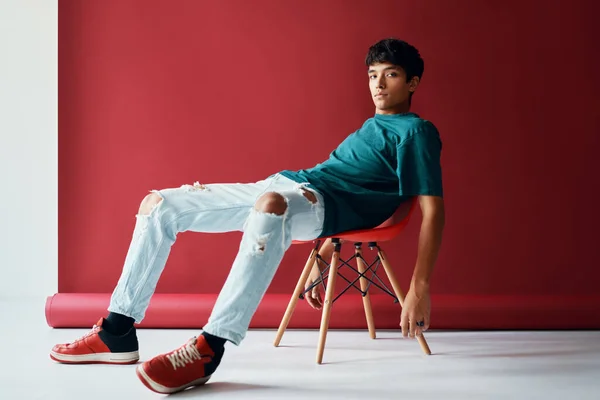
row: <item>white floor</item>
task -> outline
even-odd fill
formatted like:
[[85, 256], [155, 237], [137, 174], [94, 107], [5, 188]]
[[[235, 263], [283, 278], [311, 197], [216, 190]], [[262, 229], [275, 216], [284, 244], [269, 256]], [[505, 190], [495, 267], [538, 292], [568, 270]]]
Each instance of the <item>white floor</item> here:
[[[273, 348], [274, 331], [251, 331], [240, 347], [228, 346], [225, 357], [220, 367], [206, 386], [171, 396], [176, 398], [229, 399], [408, 399], [600, 399], [600, 331], [562, 332], [449, 332], [431, 331], [426, 336], [434, 355], [423, 356], [416, 341], [401, 338], [399, 332], [379, 332], [379, 340], [370, 340], [364, 331], [333, 331], [329, 333], [323, 365], [315, 365], [317, 331], [287, 331], [280, 348]], [[0, 400], [27, 399], [67, 400], [74, 399], [150, 399], [163, 397], [147, 390], [136, 378], [133, 366], [113, 366], [97, 365], [75, 366], [57, 364], [48, 358], [48, 352], [55, 343], [69, 342], [88, 330], [49, 329], [44, 320], [43, 300], [14, 302], [0, 300], [0, 347], [3, 357], [0, 368]], [[198, 331], [176, 330], [138, 330], [143, 360], [181, 345]]]

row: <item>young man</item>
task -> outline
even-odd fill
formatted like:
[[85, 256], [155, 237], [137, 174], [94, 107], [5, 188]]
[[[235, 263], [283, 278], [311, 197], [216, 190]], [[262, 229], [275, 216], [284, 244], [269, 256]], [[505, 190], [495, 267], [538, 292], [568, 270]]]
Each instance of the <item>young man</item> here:
[[[207, 381], [219, 365], [227, 341], [239, 345], [245, 335], [254, 314], [292, 240], [310, 240], [345, 231], [377, 226], [390, 217], [401, 203], [417, 196], [423, 215], [416, 265], [401, 315], [403, 336], [415, 337], [428, 328], [430, 311], [429, 283], [440, 245], [444, 221], [444, 210], [440, 159], [442, 142], [434, 125], [409, 111], [412, 97], [420, 81], [425, 66], [417, 49], [405, 42], [388, 38], [371, 46], [366, 57], [370, 91], [377, 111], [361, 128], [346, 138], [331, 154], [328, 160], [310, 169], [297, 171], [283, 171], [259, 182], [247, 184], [196, 184], [153, 192], [143, 199], [121, 276], [112, 295], [107, 318], [101, 318], [91, 332], [72, 343], [54, 346], [49, 356], [58, 362], [131, 364], [139, 361], [138, 344], [134, 324], [142, 321], [177, 234], [184, 231], [209, 232], [243, 231], [240, 248], [203, 332], [172, 352], [160, 355], [139, 365], [136, 371], [139, 378], [149, 389], [161, 393], [172, 393]], [[320, 308], [319, 296], [306, 296], [313, 307]], [[322, 251], [329, 254], [332, 248], [327, 246]]]

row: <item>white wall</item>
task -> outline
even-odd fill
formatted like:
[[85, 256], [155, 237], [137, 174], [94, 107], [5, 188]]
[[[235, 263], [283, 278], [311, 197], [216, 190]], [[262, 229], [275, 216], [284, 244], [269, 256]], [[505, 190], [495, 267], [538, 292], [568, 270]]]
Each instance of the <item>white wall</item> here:
[[58, 137], [57, 122], [57, 49], [58, 7], [57, 0], [0, 0], [0, 297], [26, 296], [35, 297], [51, 295], [57, 291], [57, 141]]

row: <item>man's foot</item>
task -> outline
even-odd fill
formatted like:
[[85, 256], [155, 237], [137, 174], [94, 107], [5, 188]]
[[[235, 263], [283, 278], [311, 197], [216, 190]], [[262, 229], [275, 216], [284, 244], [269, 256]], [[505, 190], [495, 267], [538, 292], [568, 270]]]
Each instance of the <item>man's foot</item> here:
[[72, 364], [88, 364], [92, 363], [111, 364], [135, 364], [139, 359], [139, 347], [137, 338], [135, 328], [131, 328], [125, 335], [113, 335], [101, 327], [105, 319], [100, 319], [90, 332], [73, 342], [68, 344], [59, 344], [54, 347], [50, 354], [50, 358], [58, 362]]
[[197, 386], [205, 384], [219, 365], [224, 352], [224, 348], [212, 350], [203, 335], [190, 339], [186, 344], [171, 352], [160, 355], [139, 365], [136, 370], [137, 375], [144, 385], [154, 392], [165, 394], [178, 392], [192, 386]]

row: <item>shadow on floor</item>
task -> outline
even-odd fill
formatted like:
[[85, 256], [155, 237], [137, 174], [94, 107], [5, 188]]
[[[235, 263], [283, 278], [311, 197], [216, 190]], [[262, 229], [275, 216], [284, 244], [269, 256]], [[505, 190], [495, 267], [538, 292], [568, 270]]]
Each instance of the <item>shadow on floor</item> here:
[[210, 394], [230, 392], [255, 390], [278, 389], [277, 386], [250, 384], [238, 382], [218, 382], [210, 383], [210, 382], [204, 385], [190, 388], [184, 391], [170, 395], [170, 397], [185, 398], [191, 398], [200, 396], [203, 394]]

